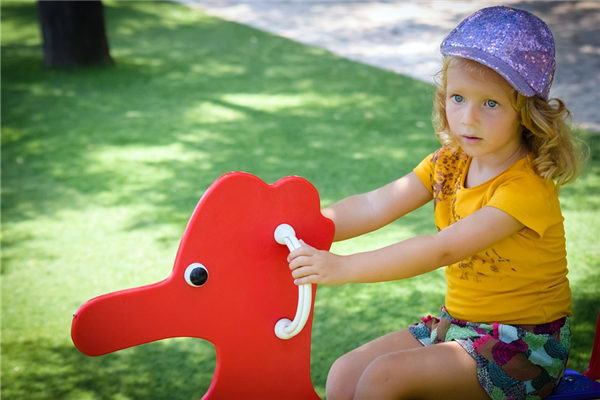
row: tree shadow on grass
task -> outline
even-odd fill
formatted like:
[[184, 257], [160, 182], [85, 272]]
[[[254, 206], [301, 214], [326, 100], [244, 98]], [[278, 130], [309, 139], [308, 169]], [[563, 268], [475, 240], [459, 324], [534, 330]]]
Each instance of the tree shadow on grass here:
[[[271, 182], [285, 175], [300, 174], [315, 182], [328, 199], [338, 197], [340, 184], [345, 192], [365, 188], [362, 170], [383, 170], [380, 183], [406, 172], [419, 157], [435, 146], [428, 132], [431, 88], [427, 85], [389, 73], [342, 60], [330, 54], [236, 24], [203, 16], [171, 26], [137, 5], [117, 4], [105, 7], [116, 66], [108, 69], [46, 70], [19, 55], [32, 49], [11, 42], [3, 46], [3, 102], [4, 106], [3, 135], [4, 212], [9, 221], [29, 218], [34, 213], [52, 214], [61, 208], [79, 206], [100, 193], [113, 192], [106, 205], [136, 202], [160, 192], [164, 201], [152, 203], [165, 211], [158, 215], [176, 215], [181, 223], [181, 207], [188, 212], [206, 187], [222, 173], [237, 169], [252, 172]], [[153, 8], [171, 10], [174, 6], [157, 3]], [[365, 136], [370, 137], [368, 149], [365, 145]]]
[[88, 357], [78, 352], [71, 344], [55, 345], [42, 339], [31, 342], [10, 342], [2, 344], [2, 353], [11, 361], [3, 363], [2, 397], [6, 399], [154, 399], [186, 399], [201, 398], [210, 385], [215, 367], [215, 359], [214, 348], [209, 343], [199, 339], [171, 339], [144, 345], [99, 357]]

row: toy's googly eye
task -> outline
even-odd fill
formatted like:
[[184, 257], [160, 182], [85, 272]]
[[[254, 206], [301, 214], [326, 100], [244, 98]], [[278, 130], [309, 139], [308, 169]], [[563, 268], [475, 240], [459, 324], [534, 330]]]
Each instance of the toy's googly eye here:
[[186, 282], [191, 286], [195, 287], [199, 287], [203, 285], [207, 282], [209, 276], [208, 271], [202, 264], [198, 263], [193, 263], [188, 266], [185, 271], [184, 276]]

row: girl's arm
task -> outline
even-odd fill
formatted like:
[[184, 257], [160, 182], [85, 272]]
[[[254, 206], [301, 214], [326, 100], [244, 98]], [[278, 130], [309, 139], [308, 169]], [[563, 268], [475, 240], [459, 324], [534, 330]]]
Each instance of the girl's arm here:
[[334, 241], [348, 239], [377, 229], [420, 207], [432, 199], [431, 194], [415, 174], [411, 173], [373, 191], [348, 197], [323, 210], [323, 215], [333, 220], [335, 227]]
[[317, 250], [309, 246], [305, 245], [291, 253], [288, 258], [296, 284], [314, 283], [334, 285], [355, 282], [374, 282], [396, 280], [416, 276], [435, 269], [441, 266], [449, 265], [490, 247], [495, 243], [521, 230], [524, 225], [502, 210], [492, 207], [485, 207], [435, 234], [415, 237], [377, 250], [344, 256], [340, 256], [326, 251]]

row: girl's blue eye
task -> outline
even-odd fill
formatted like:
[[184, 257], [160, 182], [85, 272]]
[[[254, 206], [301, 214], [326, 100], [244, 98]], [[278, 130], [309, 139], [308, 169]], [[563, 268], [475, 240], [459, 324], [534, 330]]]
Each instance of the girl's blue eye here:
[[487, 100], [485, 104], [489, 107], [492, 108], [496, 107], [499, 104], [496, 101], [492, 100]]
[[452, 96], [453, 100], [457, 103], [459, 103], [463, 102], [464, 99], [463, 96], [459, 95], [454, 95]]

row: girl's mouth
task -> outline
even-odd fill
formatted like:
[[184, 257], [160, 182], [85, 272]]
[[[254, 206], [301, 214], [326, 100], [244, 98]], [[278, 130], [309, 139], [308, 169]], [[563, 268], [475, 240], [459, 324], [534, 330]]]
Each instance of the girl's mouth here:
[[483, 139], [475, 136], [462, 135], [463, 140], [467, 142], [468, 143], [474, 143], [482, 140]]

